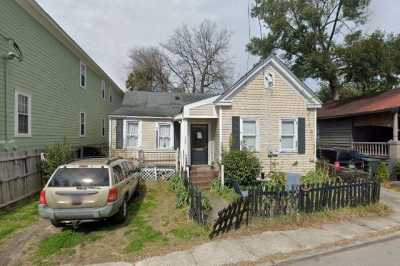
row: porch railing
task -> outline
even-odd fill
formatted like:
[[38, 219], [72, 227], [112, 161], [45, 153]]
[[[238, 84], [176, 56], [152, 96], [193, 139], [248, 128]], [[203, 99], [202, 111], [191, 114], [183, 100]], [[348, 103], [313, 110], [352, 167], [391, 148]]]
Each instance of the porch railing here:
[[385, 142], [353, 142], [352, 144], [352, 148], [360, 153], [360, 154], [369, 156], [386, 158], [390, 156], [390, 147], [389, 143]]

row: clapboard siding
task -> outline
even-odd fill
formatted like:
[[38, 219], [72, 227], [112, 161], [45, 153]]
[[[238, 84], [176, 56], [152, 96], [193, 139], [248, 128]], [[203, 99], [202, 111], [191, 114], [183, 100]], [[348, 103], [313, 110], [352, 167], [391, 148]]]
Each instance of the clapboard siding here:
[[319, 135], [318, 146], [321, 147], [340, 147], [347, 148], [351, 147], [353, 139], [352, 134], [352, 119], [331, 119], [329, 120], [318, 120]]
[[[226, 106], [222, 107], [222, 130], [223, 150], [229, 150], [232, 133], [232, 117], [237, 116], [257, 119], [260, 130], [259, 151], [258, 155], [261, 161], [263, 167], [263, 171], [269, 172], [270, 168], [270, 161], [268, 157], [268, 150], [276, 151], [279, 155], [273, 161], [276, 166], [276, 170], [290, 172], [305, 173], [315, 168], [316, 144], [315, 146], [316, 113], [316, 109], [308, 109], [306, 101], [292, 85], [277, 71], [270, 65], [268, 71], [272, 72], [274, 77], [274, 85], [272, 89], [264, 89], [263, 72], [262, 71], [249, 80], [243, 89], [238, 92], [232, 99], [232, 106]], [[305, 154], [291, 153], [279, 153], [280, 145], [280, 122], [282, 118], [298, 118], [305, 117]]]
[[[49, 144], [65, 141], [73, 145], [100, 145], [106, 143], [108, 130], [106, 128], [106, 136], [102, 136], [102, 119], [120, 105], [123, 94], [118, 88], [114, 87], [112, 81], [94, 71], [87, 63], [87, 89], [80, 88], [79, 83], [80, 59], [66, 47], [35, 19], [14, 1], [2, 1], [0, 13], [0, 23], [2, 33], [16, 40], [24, 55], [24, 59], [21, 63], [15, 60], [8, 62], [8, 81], [7, 98], [8, 112], [7, 121], [9, 141], [6, 145], [0, 145], [0, 150], [40, 148]], [[14, 136], [14, 106], [15, 90], [32, 95], [32, 137], [23, 138]], [[87, 129], [85, 138], [79, 136], [79, 112], [85, 112], [87, 119]], [[101, 98], [101, 83], [102, 79], [106, 80], [106, 101]], [[4, 87], [4, 77], [0, 74], [0, 93], [3, 103]], [[0, 108], [0, 128], [4, 129], [4, 108]], [[7, 48], [0, 40], [0, 54], [5, 50], [11, 50], [11, 46]], [[109, 93], [112, 93], [113, 103], [109, 103]], [[2, 59], [0, 59], [0, 65], [4, 65]], [[4, 134], [0, 132], [2, 139], [4, 139]]]
[[189, 112], [190, 112], [190, 116], [213, 116], [215, 108], [213, 104], [208, 104], [200, 106], [193, 108], [191, 108]]

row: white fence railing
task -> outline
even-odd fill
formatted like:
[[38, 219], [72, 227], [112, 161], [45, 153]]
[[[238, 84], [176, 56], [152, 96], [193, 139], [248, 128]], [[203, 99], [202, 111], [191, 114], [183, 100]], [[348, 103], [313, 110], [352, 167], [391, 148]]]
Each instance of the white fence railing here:
[[389, 143], [385, 142], [353, 142], [352, 144], [352, 148], [357, 151], [361, 154], [363, 155], [381, 157], [385, 157], [385, 158], [390, 156], [390, 147]]

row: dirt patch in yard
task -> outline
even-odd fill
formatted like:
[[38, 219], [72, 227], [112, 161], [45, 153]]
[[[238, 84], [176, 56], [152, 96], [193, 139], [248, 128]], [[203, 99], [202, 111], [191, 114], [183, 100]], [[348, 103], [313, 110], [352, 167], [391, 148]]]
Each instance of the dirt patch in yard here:
[[29, 261], [37, 265], [54, 265], [67, 264], [78, 265], [117, 261], [124, 261], [133, 262], [151, 256], [162, 255], [173, 251], [187, 249], [208, 240], [208, 233], [207, 229], [196, 224], [187, 217], [187, 209], [175, 209], [175, 194], [169, 190], [167, 183], [149, 183], [141, 185], [139, 195], [129, 203], [129, 217], [124, 225], [113, 225], [106, 221], [97, 223], [89, 223], [82, 225], [76, 232], [68, 228], [43, 238], [34, 245], [31, 252], [18, 261], [20, 265], [29, 265]]

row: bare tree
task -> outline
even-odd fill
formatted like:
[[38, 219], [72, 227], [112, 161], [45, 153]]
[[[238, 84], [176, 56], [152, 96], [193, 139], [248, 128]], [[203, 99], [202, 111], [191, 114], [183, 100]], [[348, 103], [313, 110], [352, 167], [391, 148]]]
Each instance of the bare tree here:
[[126, 87], [130, 90], [164, 91], [169, 91], [171, 84], [169, 79], [170, 75], [170, 71], [167, 65], [167, 61], [165, 55], [156, 47], [142, 47], [140, 48], [136, 48], [132, 50], [129, 57], [130, 59], [130, 67], [131, 71], [128, 76], [126, 83]]
[[189, 28], [186, 24], [176, 30], [166, 43], [162, 45], [168, 52], [167, 64], [173, 75], [176, 87], [190, 93], [202, 93], [221, 92], [226, 87], [230, 80], [232, 71], [232, 64], [229, 53], [230, 47], [231, 33], [225, 29], [219, 29], [216, 24], [206, 20], [200, 24], [197, 28]]

